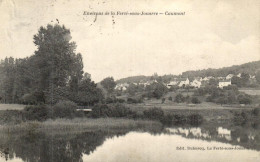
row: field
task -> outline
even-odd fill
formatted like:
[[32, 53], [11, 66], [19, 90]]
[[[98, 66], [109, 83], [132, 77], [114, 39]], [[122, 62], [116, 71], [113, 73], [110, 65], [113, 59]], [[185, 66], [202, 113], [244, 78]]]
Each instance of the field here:
[[74, 131], [95, 130], [111, 130], [115, 129], [122, 130], [126, 129], [129, 130], [150, 130], [150, 131], [154, 130], [154, 131], [163, 129], [162, 128], [162, 124], [160, 122], [147, 120], [138, 119], [138, 120], [125, 119], [107, 118], [89, 119], [91, 118], [76, 118], [72, 119], [56, 119], [54, 120], [50, 119], [44, 122], [32, 121], [23, 122], [19, 124], [11, 125], [0, 125], [0, 130], [5, 131], [34, 131], [36, 130], [41, 131], [48, 132], [48, 130], [55, 131], [53, 130], [60, 131]]
[[240, 92], [243, 92], [250, 95], [259, 95], [260, 97], [260, 89], [256, 89], [246, 88], [242, 88], [244, 89], [239, 89]]
[[14, 104], [0, 104], [0, 110], [22, 110], [25, 106], [26, 105]]
[[169, 110], [179, 109], [192, 110], [211, 110], [218, 109], [216, 110], [225, 109], [230, 110], [235, 109], [239, 109], [252, 108], [252, 106], [251, 105], [247, 106], [235, 105], [222, 105], [209, 102], [203, 102], [200, 104], [192, 104], [180, 103], [176, 103], [172, 101], [166, 100], [163, 104], [162, 101], [159, 99], [152, 99], [150, 100], [145, 100], [144, 103], [134, 105], [130, 104], [128, 105], [131, 107], [141, 107], [146, 108], [157, 107], [161, 107], [162, 109]]

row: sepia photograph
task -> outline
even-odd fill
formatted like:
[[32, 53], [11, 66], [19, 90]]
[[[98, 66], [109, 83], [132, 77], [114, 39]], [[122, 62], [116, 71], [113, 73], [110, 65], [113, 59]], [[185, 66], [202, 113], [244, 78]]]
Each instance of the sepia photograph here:
[[260, 0], [252, 0], [132, 0], [0, 0], [0, 162], [175, 162], [260, 162]]

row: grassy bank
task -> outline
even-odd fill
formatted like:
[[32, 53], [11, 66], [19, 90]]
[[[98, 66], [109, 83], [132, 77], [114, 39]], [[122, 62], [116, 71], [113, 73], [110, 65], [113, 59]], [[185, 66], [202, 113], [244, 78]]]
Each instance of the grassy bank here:
[[96, 119], [84, 118], [76, 118], [72, 119], [60, 119], [52, 120], [50, 119], [46, 121], [42, 122], [35, 121], [25, 122], [18, 124], [12, 125], [0, 126], [0, 130], [5, 131], [13, 132], [20, 131], [45, 131], [43, 132], [50, 131], [76, 131], [97, 130], [111, 130], [118, 129], [123, 130], [121, 129], [134, 130], [142, 130], [147, 131], [145, 130], [153, 131], [160, 130], [162, 129], [162, 125], [161, 123], [156, 121], [142, 120], [121, 119], [109, 118], [100, 118]]

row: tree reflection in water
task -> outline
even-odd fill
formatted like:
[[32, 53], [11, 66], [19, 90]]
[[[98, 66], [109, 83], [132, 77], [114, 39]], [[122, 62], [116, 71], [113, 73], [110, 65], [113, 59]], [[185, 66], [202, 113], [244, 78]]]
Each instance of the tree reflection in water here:
[[[115, 136], [121, 136], [127, 134], [130, 130], [106, 131], [96, 130], [98, 131], [93, 131], [81, 133], [64, 132], [60, 133], [49, 132], [45, 133], [41, 132], [15, 133], [0, 133], [0, 147], [1, 157], [7, 160], [11, 160], [16, 158], [20, 158], [24, 161], [33, 162], [50, 162], [48, 161], [56, 162], [60, 161], [67, 162], [82, 161], [83, 154], [88, 155], [96, 150], [97, 147], [102, 145], [107, 138], [111, 138]], [[170, 128], [166, 128], [170, 134], [175, 134], [180, 135], [186, 138], [195, 138], [201, 140], [212, 141], [216, 141], [224, 143], [228, 143], [234, 145], [239, 145], [249, 149], [260, 150], [260, 130], [249, 127], [244, 127], [238, 126], [226, 128], [218, 126], [198, 127], [189, 127], [181, 126], [183, 127]], [[156, 132], [166, 133], [161, 130]]]
[[82, 161], [82, 157], [83, 153], [85, 154], [89, 154], [95, 150], [97, 146], [101, 145], [105, 140], [107, 138], [112, 137], [116, 135], [123, 135], [127, 132], [113, 132], [95, 131], [93, 132], [75, 133], [65, 134], [47, 135], [44, 133], [25, 133], [21, 135], [9, 134], [1, 135], [0, 142], [0, 148], [1, 156], [6, 158], [6, 160], [11, 159], [15, 157], [20, 157], [23, 161], [34, 162], [45, 162], [49, 161], [56, 162], [61, 161], [65, 162], [67, 161], [74, 162]]
[[188, 127], [179, 127], [167, 128], [168, 132], [172, 134], [175, 134], [180, 135], [187, 138], [193, 138], [205, 140], [210, 141], [216, 141], [224, 143], [228, 143], [234, 145], [239, 145], [244, 147], [248, 149], [254, 149], [259, 151], [260, 149], [260, 130], [258, 129], [253, 129], [252, 127], [248, 127], [236, 126], [227, 128], [219, 127], [206, 127], [206, 128], [202, 126], [200, 127], [190, 127], [186, 126]]

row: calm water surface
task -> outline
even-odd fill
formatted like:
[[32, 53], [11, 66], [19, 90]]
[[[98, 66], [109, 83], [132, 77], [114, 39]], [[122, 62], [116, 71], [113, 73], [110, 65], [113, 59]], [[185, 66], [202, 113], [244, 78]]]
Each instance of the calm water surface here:
[[162, 161], [166, 162], [179, 161], [196, 161], [200, 162], [207, 161], [217, 161], [251, 162], [260, 161], [260, 135], [259, 130], [250, 129], [239, 127], [230, 129], [218, 126], [214, 128], [194, 127], [179, 127], [165, 128], [163, 132], [157, 133], [134, 131], [96, 131], [80, 133], [42, 133], [32, 132], [17, 134], [0, 133], [0, 153], [1, 151], [0, 161], [17, 162], [23, 161], [34, 162], [76, 162], [80, 161], [101, 162], [119, 162], [126, 161], [155, 162]]

